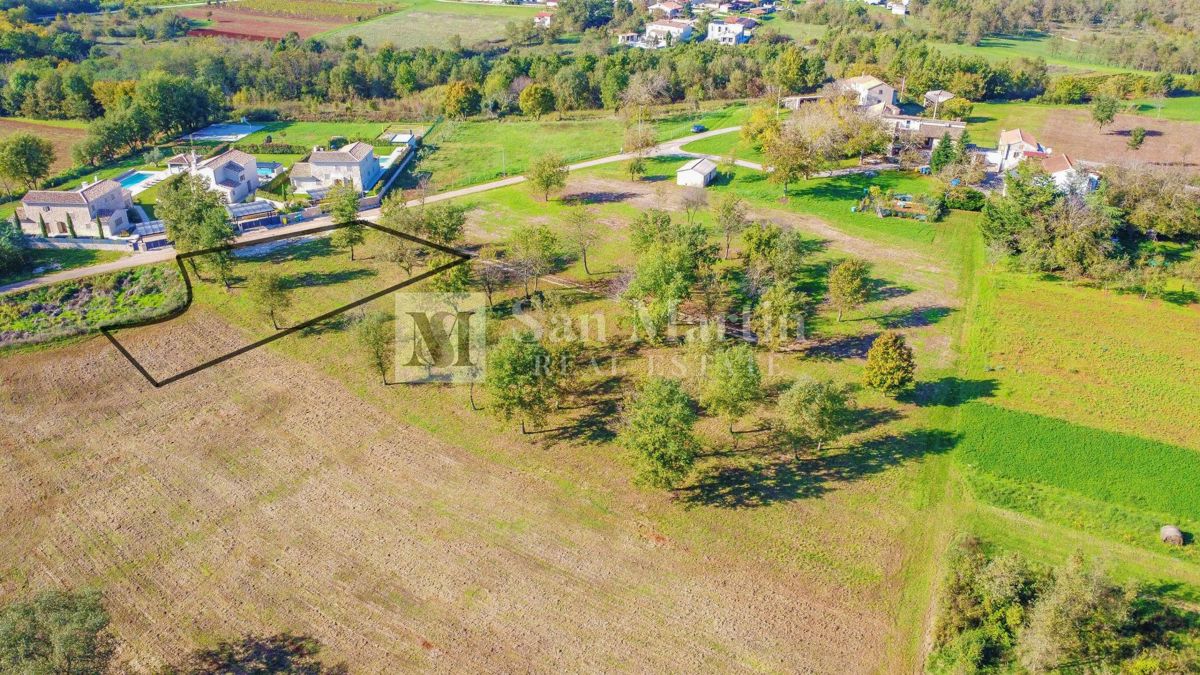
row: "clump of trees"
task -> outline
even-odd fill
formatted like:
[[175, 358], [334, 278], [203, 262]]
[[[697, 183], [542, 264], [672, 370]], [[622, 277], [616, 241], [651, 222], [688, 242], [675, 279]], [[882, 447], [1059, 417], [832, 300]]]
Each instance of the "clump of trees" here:
[[885, 147], [890, 137], [877, 118], [861, 110], [848, 97], [838, 97], [803, 106], [784, 123], [777, 125], [761, 118], [752, 121], [751, 134], [752, 142], [761, 147], [771, 168], [770, 180], [781, 184], [786, 195], [789, 185], [802, 178], [806, 179], [833, 166], [839, 159], [862, 156], [879, 151]]
[[1036, 566], [1014, 552], [989, 555], [978, 540], [964, 536], [952, 549], [934, 640], [935, 648], [928, 662], [932, 673], [1025, 671], [1034, 673], [1053, 672], [1072, 667], [1085, 667], [1099, 671], [1130, 672], [1194, 672], [1200, 665], [1200, 653], [1186, 644], [1187, 620], [1144, 588], [1116, 583], [1078, 553], [1054, 568]]
[[1010, 257], [1022, 270], [1059, 274], [1067, 278], [1090, 281], [1112, 287], [1144, 290], [1144, 280], [1158, 276], [1147, 267], [1165, 267], [1168, 263], [1142, 253], [1142, 244], [1162, 238], [1191, 242], [1200, 234], [1200, 193], [1189, 187], [1185, 178], [1174, 172], [1113, 166], [1104, 169], [1100, 189], [1087, 193], [1082, 183], [1062, 189], [1051, 177], [1027, 161], [1006, 178], [1006, 194], [994, 197], [983, 207], [982, 232], [995, 254]]

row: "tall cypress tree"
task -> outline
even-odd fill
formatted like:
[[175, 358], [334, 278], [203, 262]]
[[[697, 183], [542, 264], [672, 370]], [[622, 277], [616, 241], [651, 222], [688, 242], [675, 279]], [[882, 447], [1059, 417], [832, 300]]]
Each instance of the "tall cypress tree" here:
[[930, 163], [930, 168], [933, 173], [938, 173], [943, 169], [953, 163], [955, 156], [955, 151], [954, 144], [948, 132], [943, 135], [931, 154]]

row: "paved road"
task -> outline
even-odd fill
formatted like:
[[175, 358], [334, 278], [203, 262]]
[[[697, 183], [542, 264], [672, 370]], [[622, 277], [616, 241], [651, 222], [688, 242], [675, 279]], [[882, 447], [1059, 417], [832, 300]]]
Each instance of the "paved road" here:
[[[113, 262], [62, 271], [6, 285], [0, 287], [0, 294], [21, 290], [26, 290], [64, 281], [172, 260], [176, 254], [172, 248], [166, 248], [148, 252], [139, 252]], [[514, 176], [428, 196], [423, 202], [430, 203], [466, 196], [522, 183], [526, 180], [524, 176]], [[238, 242], [252, 242], [260, 239], [302, 230], [316, 226], [332, 224], [330, 216], [322, 216], [295, 224], [264, 230], [257, 230], [238, 237]], [[651, 149], [650, 154], [657, 156], [676, 154], [694, 156], [701, 156], [680, 150], [681, 146], [696, 140], [740, 130], [740, 125], [696, 134], [663, 143]], [[571, 171], [627, 160], [631, 158], [630, 154], [622, 153], [568, 165]], [[380, 208], [375, 208], [359, 212], [361, 218], [375, 223], [380, 216]], [[408, 201], [409, 206], [420, 205], [420, 200]]]

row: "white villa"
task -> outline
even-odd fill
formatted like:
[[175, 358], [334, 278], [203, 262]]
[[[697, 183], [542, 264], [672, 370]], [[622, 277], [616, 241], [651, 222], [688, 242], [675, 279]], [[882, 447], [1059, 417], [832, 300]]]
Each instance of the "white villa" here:
[[383, 172], [372, 145], [357, 140], [337, 150], [325, 150], [319, 147], [314, 149], [306, 162], [299, 162], [294, 165], [291, 172], [290, 181], [295, 190], [318, 198], [335, 185], [340, 184], [350, 184], [361, 192], [370, 190]]
[[757, 23], [752, 19], [740, 17], [726, 17], [723, 22], [709, 22], [706, 39], [721, 44], [732, 45], [743, 44], [749, 41], [752, 35], [751, 31]]
[[254, 195], [260, 185], [256, 157], [240, 150], [232, 149], [214, 157], [202, 160], [195, 153], [179, 154], [167, 160], [167, 169], [169, 174], [177, 174], [187, 172], [205, 178], [211, 189], [220, 193], [223, 201], [228, 204], [241, 203]]
[[128, 230], [130, 226], [128, 212], [133, 206], [131, 193], [114, 180], [103, 180], [69, 191], [30, 191], [22, 199], [22, 207], [17, 214], [23, 232], [36, 236], [41, 236], [43, 223], [48, 235], [54, 237], [70, 236], [72, 227], [78, 236], [104, 236]]
[[697, 187], [704, 187], [713, 180], [716, 174], [717, 164], [709, 158], [698, 158], [689, 161], [677, 170], [677, 184], [682, 186]]
[[692, 37], [693, 28], [691, 22], [672, 20], [661, 20], [648, 23], [645, 30], [644, 39], [641, 46], [649, 48], [656, 48], [668, 46], [688, 41]]

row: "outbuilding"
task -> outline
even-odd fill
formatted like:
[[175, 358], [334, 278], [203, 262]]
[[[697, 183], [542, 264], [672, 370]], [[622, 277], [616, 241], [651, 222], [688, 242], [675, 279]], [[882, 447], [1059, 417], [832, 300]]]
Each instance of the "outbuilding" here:
[[709, 158], [698, 158], [690, 161], [677, 170], [677, 184], [682, 186], [697, 187], [704, 187], [712, 181], [716, 174], [717, 164]]

